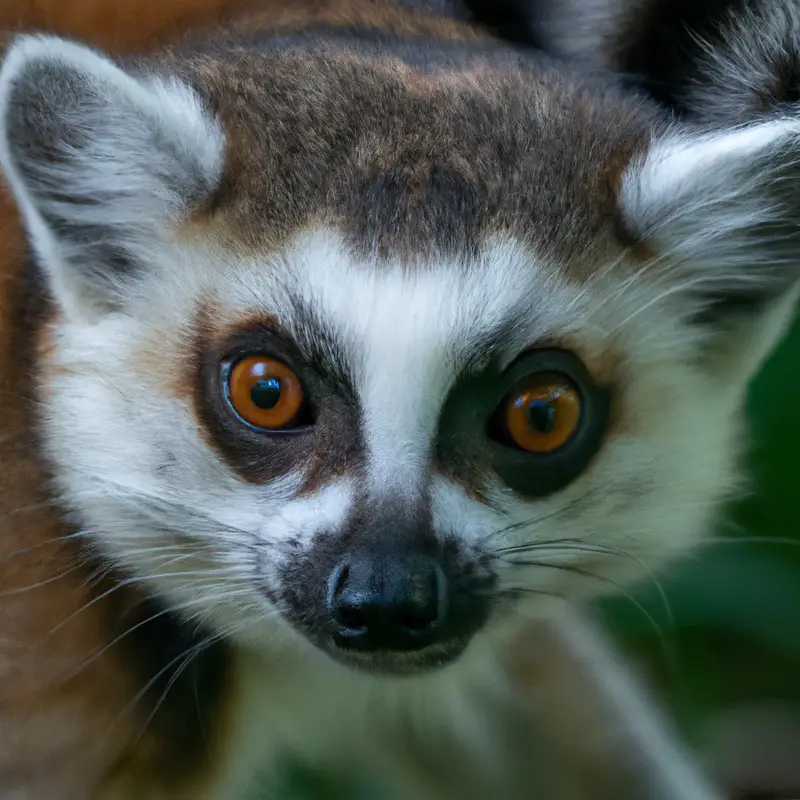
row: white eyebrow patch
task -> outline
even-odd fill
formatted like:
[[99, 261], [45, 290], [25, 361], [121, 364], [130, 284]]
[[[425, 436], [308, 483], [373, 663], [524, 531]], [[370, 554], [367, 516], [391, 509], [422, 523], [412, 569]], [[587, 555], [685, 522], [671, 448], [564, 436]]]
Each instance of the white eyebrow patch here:
[[306, 545], [317, 535], [321, 533], [337, 534], [345, 523], [353, 503], [354, 493], [352, 483], [344, 480], [337, 480], [316, 490], [313, 494], [291, 500], [283, 506], [279, 515], [267, 517], [260, 535], [267, 541], [279, 541], [292, 538]]
[[525, 300], [536, 281], [537, 268], [521, 248], [501, 239], [488, 244], [482, 256], [472, 264], [439, 262], [410, 268], [400, 264], [356, 263], [333, 234], [318, 232], [303, 238], [285, 258], [296, 270], [296, 282], [292, 287], [327, 323], [348, 354], [350, 368], [363, 415], [362, 421], [367, 451], [368, 491], [379, 494], [393, 488], [413, 492], [422, 483], [442, 404], [465, 361], [499, 327], [519, 314], [521, 301], [529, 307], [535, 304]]

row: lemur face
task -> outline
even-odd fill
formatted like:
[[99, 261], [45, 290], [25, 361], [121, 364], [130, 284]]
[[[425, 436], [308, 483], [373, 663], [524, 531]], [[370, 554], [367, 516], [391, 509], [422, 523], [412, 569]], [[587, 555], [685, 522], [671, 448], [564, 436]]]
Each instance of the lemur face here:
[[395, 675], [426, 671], [457, 659], [477, 637], [494, 635], [557, 598], [586, 596], [629, 580], [689, 550], [706, 531], [710, 512], [732, 484], [738, 409], [748, 378], [780, 334], [793, 302], [798, 205], [784, 188], [796, 172], [800, 123], [788, 119], [711, 133], [671, 127], [639, 99], [531, 55], [527, 61], [495, 44], [453, 42], [423, 59], [401, 40], [384, 54], [365, 42], [320, 56], [313, 48], [273, 46], [265, 39], [124, 69], [94, 52], [54, 38], [23, 38], [10, 50], [0, 80], [2, 157], [54, 304], [37, 359], [42, 440], [64, 505], [104, 554], [193, 620], [258, 647], [312, 647], [358, 669]]

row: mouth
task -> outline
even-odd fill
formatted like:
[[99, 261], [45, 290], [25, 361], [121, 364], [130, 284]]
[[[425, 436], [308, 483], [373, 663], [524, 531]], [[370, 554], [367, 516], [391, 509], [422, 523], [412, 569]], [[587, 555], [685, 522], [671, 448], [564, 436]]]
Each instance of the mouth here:
[[322, 648], [328, 655], [340, 664], [357, 671], [373, 675], [389, 677], [412, 677], [438, 671], [454, 663], [462, 656], [468, 645], [467, 640], [456, 643], [440, 644], [432, 645], [424, 649], [411, 652], [393, 651], [374, 651], [367, 653], [339, 647], [335, 645]]

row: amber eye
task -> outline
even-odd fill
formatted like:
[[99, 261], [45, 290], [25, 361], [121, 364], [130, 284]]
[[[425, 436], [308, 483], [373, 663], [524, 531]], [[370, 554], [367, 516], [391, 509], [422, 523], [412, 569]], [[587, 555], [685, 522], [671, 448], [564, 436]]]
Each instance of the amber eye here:
[[508, 436], [513, 444], [527, 452], [544, 454], [552, 452], [566, 444], [577, 432], [581, 417], [581, 398], [579, 392], [564, 376], [557, 373], [538, 373], [521, 380], [506, 400], [504, 411], [504, 422]]
[[268, 430], [279, 430], [287, 428], [295, 421], [302, 411], [304, 399], [301, 383], [296, 374], [285, 363], [263, 356], [254, 356], [240, 360], [231, 368], [227, 383], [227, 395], [231, 405], [238, 416], [252, 426]]

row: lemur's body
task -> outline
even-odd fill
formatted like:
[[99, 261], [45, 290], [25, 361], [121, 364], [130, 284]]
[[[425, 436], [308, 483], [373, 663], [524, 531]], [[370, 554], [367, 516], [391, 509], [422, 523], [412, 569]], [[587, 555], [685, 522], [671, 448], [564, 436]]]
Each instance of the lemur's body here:
[[[510, 45], [457, 15], [403, 3], [271, 3], [152, 56], [115, 64], [95, 52], [52, 38], [26, 38], [13, 45], [0, 75], [0, 157], [24, 219], [29, 246], [4, 197], [0, 374], [3, 389], [0, 650], [0, 793], [39, 798], [238, 797], [286, 751], [333, 763], [354, 756], [452, 745], [498, 766], [471, 780], [475, 796], [515, 797], [541, 773], [522, 758], [502, 760], [509, 659], [519, 618], [545, 616], [554, 596], [580, 597], [685, 553], [706, 530], [714, 508], [733, 484], [739, 407], [749, 377], [779, 337], [795, 301], [798, 203], [793, 195], [800, 122], [787, 114], [744, 129], [677, 127], [659, 105], [616, 81]], [[653, 785], [652, 797], [675, 797]]]

